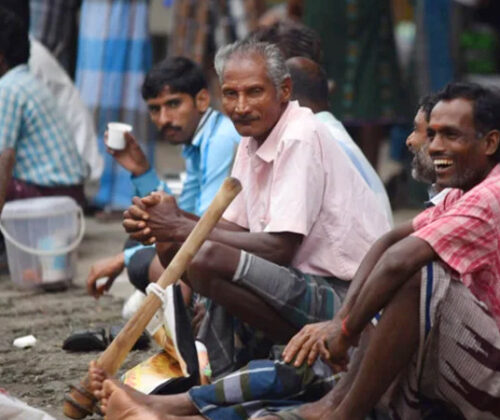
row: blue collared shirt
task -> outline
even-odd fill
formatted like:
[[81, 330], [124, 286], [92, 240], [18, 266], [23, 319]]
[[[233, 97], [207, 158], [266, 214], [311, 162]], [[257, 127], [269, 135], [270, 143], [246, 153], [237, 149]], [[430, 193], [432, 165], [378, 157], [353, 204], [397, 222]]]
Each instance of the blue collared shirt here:
[[16, 160], [13, 172], [13, 177], [40, 186], [62, 186], [77, 185], [83, 182], [85, 171], [85, 164], [79, 154], [68, 125], [58, 109], [55, 100], [46, 87], [31, 74], [27, 65], [22, 64], [12, 68], [0, 78], [0, 153], [7, 148], [14, 148], [16, 152]]
[[[201, 216], [211, 202], [223, 181], [230, 173], [233, 160], [240, 138], [230, 119], [218, 111], [209, 108], [201, 119], [191, 144], [183, 146], [182, 154], [186, 164], [186, 178], [177, 203], [182, 210]], [[154, 191], [163, 191], [172, 194], [166, 183], [160, 179], [153, 169], [137, 177], [132, 177], [132, 181], [136, 189], [136, 195], [145, 196]], [[138, 248], [125, 249], [125, 261], [127, 265], [132, 255]]]

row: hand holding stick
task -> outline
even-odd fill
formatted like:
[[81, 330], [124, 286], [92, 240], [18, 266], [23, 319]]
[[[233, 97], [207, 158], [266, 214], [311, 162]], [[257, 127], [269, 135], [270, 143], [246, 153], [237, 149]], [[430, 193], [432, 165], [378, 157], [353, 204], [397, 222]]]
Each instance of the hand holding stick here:
[[[188, 265], [219, 220], [225, 210], [241, 189], [241, 183], [235, 178], [227, 178], [221, 187], [210, 205], [170, 263], [160, 277], [157, 283], [160, 287], [165, 288], [174, 283], [182, 276]], [[119, 334], [97, 360], [99, 366], [111, 376], [117, 372], [136, 341], [142, 333], [156, 312], [161, 306], [161, 301], [155, 294], [149, 294], [141, 307], [125, 326]], [[71, 392], [65, 396], [63, 411], [66, 416], [75, 419], [80, 419], [92, 413], [96, 401], [90, 390], [88, 376], [80, 382], [80, 386], [73, 387]]]

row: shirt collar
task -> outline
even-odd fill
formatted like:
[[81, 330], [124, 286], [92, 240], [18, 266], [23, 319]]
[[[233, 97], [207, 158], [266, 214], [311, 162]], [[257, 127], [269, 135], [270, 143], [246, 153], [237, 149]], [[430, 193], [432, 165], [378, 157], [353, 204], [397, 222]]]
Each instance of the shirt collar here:
[[444, 199], [451, 189], [452, 188], [445, 188], [442, 190], [438, 192], [436, 192], [436, 185], [434, 184], [433, 183], [429, 189], [429, 194], [430, 198], [428, 201], [424, 202], [425, 208], [430, 207], [438, 205], [440, 202], [444, 200]]
[[[256, 148], [255, 154], [264, 161], [269, 163], [275, 159], [277, 153], [282, 131], [286, 125], [290, 117], [290, 114], [294, 112], [299, 106], [297, 101], [293, 101], [288, 104], [277, 123], [275, 125], [266, 139], [261, 145]], [[251, 138], [256, 145], [258, 144], [255, 139]], [[255, 149], [255, 145], [252, 149]]]
[[214, 113], [214, 110], [210, 107], [209, 107], [202, 116], [194, 133], [193, 138], [191, 142], [187, 147], [192, 146], [199, 147], [200, 144], [203, 136], [202, 133], [203, 133], [203, 129], [205, 125], [209, 119]]
[[[429, 193], [430, 199], [424, 203], [425, 207], [431, 207], [436, 205], [440, 203], [449, 192], [453, 188], [446, 188], [437, 193], [435, 191], [435, 183], [429, 188]], [[485, 179], [485, 180], [491, 177], [500, 176], [500, 164], [496, 164], [490, 172]]]

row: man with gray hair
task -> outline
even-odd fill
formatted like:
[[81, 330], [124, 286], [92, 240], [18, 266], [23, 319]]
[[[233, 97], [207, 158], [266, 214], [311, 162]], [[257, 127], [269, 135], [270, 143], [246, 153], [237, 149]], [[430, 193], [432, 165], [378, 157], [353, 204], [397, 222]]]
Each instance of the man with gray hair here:
[[[221, 82], [222, 106], [242, 137], [231, 174], [242, 182], [243, 188], [188, 268], [183, 280], [197, 292], [210, 298], [212, 302], [198, 334], [207, 347], [214, 377], [229, 372], [256, 357], [267, 357], [271, 343], [282, 343], [305, 324], [331, 318], [341, 303], [359, 263], [370, 246], [390, 225], [373, 192], [345, 157], [341, 149], [323, 125], [319, 124], [310, 110], [290, 101], [291, 81], [283, 56], [275, 45], [252, 41], [240, 41], [222, 48], [216, 56], [215, 67]], [[173, 253], [193, 229], [197, 217], [179, 210], [172, 196], [154, 194], [139, 201], [126, 212], [123, 224], [132, 238], [147, 243], [156, 243], [160, 259], [166, 267]]]

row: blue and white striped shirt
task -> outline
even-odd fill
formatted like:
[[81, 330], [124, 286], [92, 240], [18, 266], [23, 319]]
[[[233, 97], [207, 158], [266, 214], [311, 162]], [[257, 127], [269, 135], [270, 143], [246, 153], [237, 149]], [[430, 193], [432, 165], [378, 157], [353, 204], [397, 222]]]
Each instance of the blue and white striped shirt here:
[[83, 182], [85, 170], [84, 163], [78, 152], [65, 119], [58, 110], [55, 100], [46, 87], [30, 73], [27, 65], [23, 64], [11, 69], [0, 78], [0, 152], [8, 148], [14, 148], [16, 152], [16, 160], [13, 173], [13, 177], [36, 185], [49, 187], [77, 185]]
[[[183, 210], [201, 216], [211, 202], [223, 181], [230, 173], [233, 160], [240, 138], [230, 119], [218, 111], [209, 108], [201, 119], [191, 144], [183, 146], [182, 154], [186, 163], [186, 171], [187, 175], [178, 202], [179, 207]], [[138, 177], [132, 177], [132, 181], [136, 189], [136, 194], [142, 197], [154, 191], [161, 190], [171, 194], [170, 190], [164, 181], [161, 181], [153, 169]], [[132, 255], [143, 246], [139, 246], [125, 250], [125, 261], [127, 266]]]

